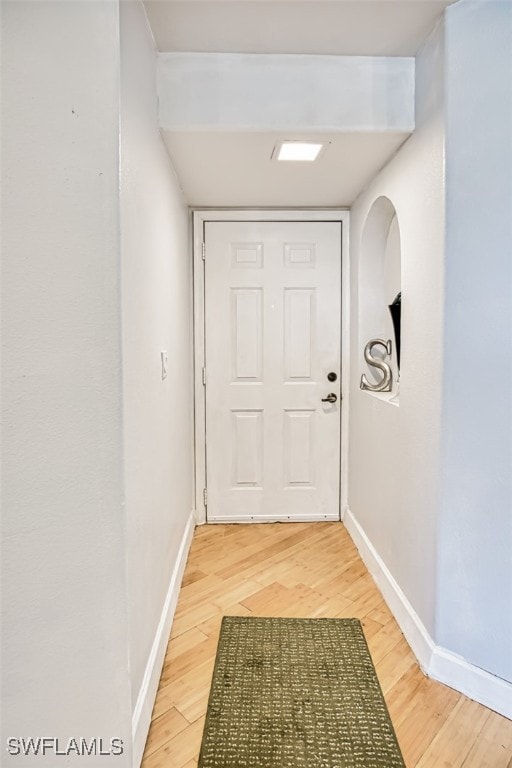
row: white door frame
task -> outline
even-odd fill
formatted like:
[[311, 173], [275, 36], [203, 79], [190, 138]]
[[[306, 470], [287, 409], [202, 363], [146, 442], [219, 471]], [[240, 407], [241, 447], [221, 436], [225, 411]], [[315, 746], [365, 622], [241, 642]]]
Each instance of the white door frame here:
[[348, 484], [348, 443], [350, 334], [349, 247], [349, 211], [341, 209], [285, 209], [214, 209], [193, 209], [193, 296], [194, 318], [194, 404], [195, 456], [195, 503], [197, 524], [206, 524], [206, 511], [204, 493], [206, 486], [206, 436], [205, 431], [206, 415], [203, 373], [205, 362], [205, 294], [203, 248], [205, 223], [209, 221], [317, 221], [342, 222], [342, 278], [341, 315], [342, 319], [341, 336], [341, 417], [340, 518], [343, 519], [348, 502], [347, 494]]

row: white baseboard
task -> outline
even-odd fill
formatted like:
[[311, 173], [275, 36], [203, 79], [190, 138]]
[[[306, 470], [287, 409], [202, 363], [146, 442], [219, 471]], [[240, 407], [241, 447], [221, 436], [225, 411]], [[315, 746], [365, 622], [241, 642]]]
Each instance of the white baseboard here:
[[512, 720], [512, 684], [481, 669], [469, 663], [462, 657], [439, 646], [435, 646], [428, 675], [461, 693], [511, 720]]
[[355, 544], [364, 562], [375, 581], [415, 655], [422, 670], [427, 674], [434, 649], [434, 644], [429, 634], [418, 616], [385, 564], [380, 557], [364, 531], [351, 512], [347, 507], [344, 517], [344, 524]]
[[497, 677], [471, 664], [453, 652], [436, 645], [418, 616], [351, 511], [347, 508], [344, 515], [344, 523], [364, 562], [375, 581], [425, 674], [512, 720], [512, 684]]
[[133, 764], [134, 768], [140, 766], [151, 720], [151, 716], [171, 627], [178, 599], [180, 587], [195, 526], [195, 510], [189, 515], [172, 574], [153, 643], [148, 660], [132, 718]]

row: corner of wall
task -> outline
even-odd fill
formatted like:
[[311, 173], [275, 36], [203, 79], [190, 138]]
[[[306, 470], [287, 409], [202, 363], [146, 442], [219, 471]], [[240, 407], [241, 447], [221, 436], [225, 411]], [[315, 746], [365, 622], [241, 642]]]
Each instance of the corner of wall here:
[[436, 645], [426, 628], [384, 563], [351, 511], [347, 509], [344, 522], [346, 528], [384, 599], [395, 618], [425, 675], [460, 692], [470, 698], [512, 720], [512, 684], [490, 674], [471, 664], [456, 654]]

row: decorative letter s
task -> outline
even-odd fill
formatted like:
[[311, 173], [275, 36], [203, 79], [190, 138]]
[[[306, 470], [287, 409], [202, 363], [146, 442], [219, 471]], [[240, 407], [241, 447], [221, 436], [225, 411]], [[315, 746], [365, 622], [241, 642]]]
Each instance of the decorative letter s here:
[[384, 392], [391, 391], [392, 387], [392, 372], [390, 366], [385, 362], [372, 356], [373, 347], [379, 345], [383, 347], [389, 357], [391, 354], [391, 340], [385, 341], [381, 339], [372, 339], [366, 344], [364, 352], [364, 358], [368, 365], [378, 369], [382, 372], [383, 378], [381, 382], [373, 384], [368, 381], [365, 374], [361, 375], [360, 389], [378, 392]]

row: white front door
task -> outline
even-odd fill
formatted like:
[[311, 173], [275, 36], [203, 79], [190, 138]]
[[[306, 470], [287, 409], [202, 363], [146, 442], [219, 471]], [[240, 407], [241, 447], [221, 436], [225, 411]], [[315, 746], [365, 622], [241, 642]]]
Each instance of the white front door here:
[[340, 434], [341, 222], [215, 221], [205, 223], [205, 316], [207, 520], [212, 521], [241, 521], [339, 519]]

